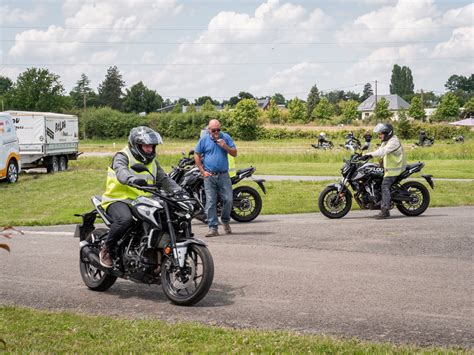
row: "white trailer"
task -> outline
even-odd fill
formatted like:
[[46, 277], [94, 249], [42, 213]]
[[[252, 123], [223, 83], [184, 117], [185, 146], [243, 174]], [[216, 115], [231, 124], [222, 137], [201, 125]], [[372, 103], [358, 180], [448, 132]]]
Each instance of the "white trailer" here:
[[67, 169], [69, 160], [76, 160], [78, 156], [79, 133], [77, 116], [72, 115], [44, 112], [7, 111], [12, 116], [19, 142], [22, 165], [22, 169], [45, 167], [49, 173], [66, 170]]

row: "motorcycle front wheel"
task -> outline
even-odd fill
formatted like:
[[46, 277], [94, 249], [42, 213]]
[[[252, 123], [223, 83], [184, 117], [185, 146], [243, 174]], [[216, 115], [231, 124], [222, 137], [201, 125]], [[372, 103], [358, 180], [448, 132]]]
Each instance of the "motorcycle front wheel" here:
[[214, 273], [214, 265], [212, 257], [208, 249], [202, 245], [192, 244], [188, 247], [184, 268], [174, 267], [172, 258], [167, 258], [161, 273], [161, 279], [163, 290], [167, 298], [175, 304], [182, 306], [190, 306], [200, 301], [208, 292], [212, 284]]
[[408, 192], [410, 196], [410, 200], [402, 202], [396, 204], [397, 209], [403, 214], [407, 216], [416, 216], [420, 215], [428, 208], [430, 201], [430, 195], [428, 189], [422, 184], [418, 182], [414, 181], [410, 181], [405, 183], [401, 186], [402, 189]]
[[231, 214], [231, 218], [238, 222], [249, 222], [253, 220], [260, 214], [262, 207], [262, 201], [261, 197], [258, 192], [253, 188], [249, 186], [239, 186], [233, 190], [233, 204]]
[[[80, 258], [79, 264], [81, 276], [85, 285], [90, 289], [94, 291], [104, 291], [110, 288], [116, 281], [117, 277], [108, 274], [102, 270], [94, 266], [89, 263], [83, 261], [81, 257]], [[109, 231], [105, 229], [101, 228], [93, 231], [92, 233], [98, 233], [100, 236]], [[90, 234], [86, 239], [90, 244], [91, 238]], [[98, 258], [98, 251], [97, 256]]]
[[338, 196], [338, 192], [336, 186], [327, 186], [320, 194], [318, 200], [318, 205], [320, 210], [323, 215], [327, 217], [332, 219], [341, 218], [347, 214], [351, 208], [352, 203], [352, 199], [349, 193], [346, 193], [342, 196]]

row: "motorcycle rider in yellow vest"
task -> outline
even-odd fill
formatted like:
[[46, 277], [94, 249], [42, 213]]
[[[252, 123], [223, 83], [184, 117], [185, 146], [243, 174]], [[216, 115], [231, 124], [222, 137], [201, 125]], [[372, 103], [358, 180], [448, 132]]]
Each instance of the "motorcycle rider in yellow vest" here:
[[185, 193], [163, 170], [156, 157], [156, 146], [163, 143], [161, 136], [151, 128], [142, 126], [131, 129], [128, 140], [128, 146], [114, 156], [111, 166], [108, 169], [108, 174], [106, 184], [106, 190], [102, 197], [102, 205], [112, 220], [109, 232], [104, 244], [101, 249], [99, 256], [101, 265], [110, 269], [113, 265], [113, 249], [119, 239], [127, 230], [131, 226], [133, 219], [129, 205], [136, 197], [149, 195], [147, 193], [131, 186], [132, 185], [142, 186], [154, 184], [153, 177], [147, 172], [138, 173], [131, 169], [132, 165], [140, 163], [145, 165], [148, 169], [156, 178], [156, 184], [168, 192], [175, 193]]
[[381, 146], [376, 150], [363, 156], [362, 159], [369, 159], [373, 157], [382, 157], [383, 159], [384, 176], [381, 188], [382, 192], [381, 211], [376, 217], [378, 219], [390, 218], [390, 211], [391, 197], [390, 190], [397, 177], [406, 169], [406, 157], [401, 142], [395, 134], [394, 136], [393, 126], [389, 123], [378, 123], [374, 129], [374, 133], [378, 134], [382, 142]]

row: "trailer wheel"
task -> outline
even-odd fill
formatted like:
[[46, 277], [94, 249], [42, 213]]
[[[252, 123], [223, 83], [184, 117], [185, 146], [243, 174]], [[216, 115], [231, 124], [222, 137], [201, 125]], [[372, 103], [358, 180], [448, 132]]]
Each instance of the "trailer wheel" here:
[[68, 166], [68, 161], [66, 156], [60, 156], [59, 161], [59, 171], [63, 171], [67, 170]]
[[55, 173], [59, 171], [59, 160], [57, 156], [52, 156], [47, 166], [47, 173]]

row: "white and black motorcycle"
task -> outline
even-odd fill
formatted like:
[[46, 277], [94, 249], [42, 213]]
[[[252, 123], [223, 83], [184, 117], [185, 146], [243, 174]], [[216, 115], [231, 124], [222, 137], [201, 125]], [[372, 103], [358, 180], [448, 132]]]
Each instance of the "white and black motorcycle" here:
[[[81, 215], [83, 222], [77, 226], [75, 236], [80, 239], [80, 258], [79, 263], [81, 276], [86, 286], [95, 291], [104, 291], [111, 287], [119, 277], [146, 284], [161, 284], [166, 297], [177, 305], [190, 306], [200, 301], [208, 292], [213, 282], [214, 268], [213, 259], [205, 242], [194, 237], [191, 228], [191, 221], [195, 212], [198, 208], [198, 202], [192, 198], [167, 194], [155, 186], [132, 186], [138, 189], [150, 193], [150, 197], [138, 196], [131, 204], [131, 209], [134, 220], [132, 227], [121, 237], [113, 251], [113, 267], [109, 269], [102, 267], [99, 261], [99, 251], [108, 234], [112, 219], [101, 206], [101, 198], [96, 196], [91, 198], [95, 208], [91, 212]], [[106, 228], [95, 228], [94, 223], [97, 216], [105, 222]], [[149, 171], [143, 164], [135, 164], [131, 168], [138, 172]]]

